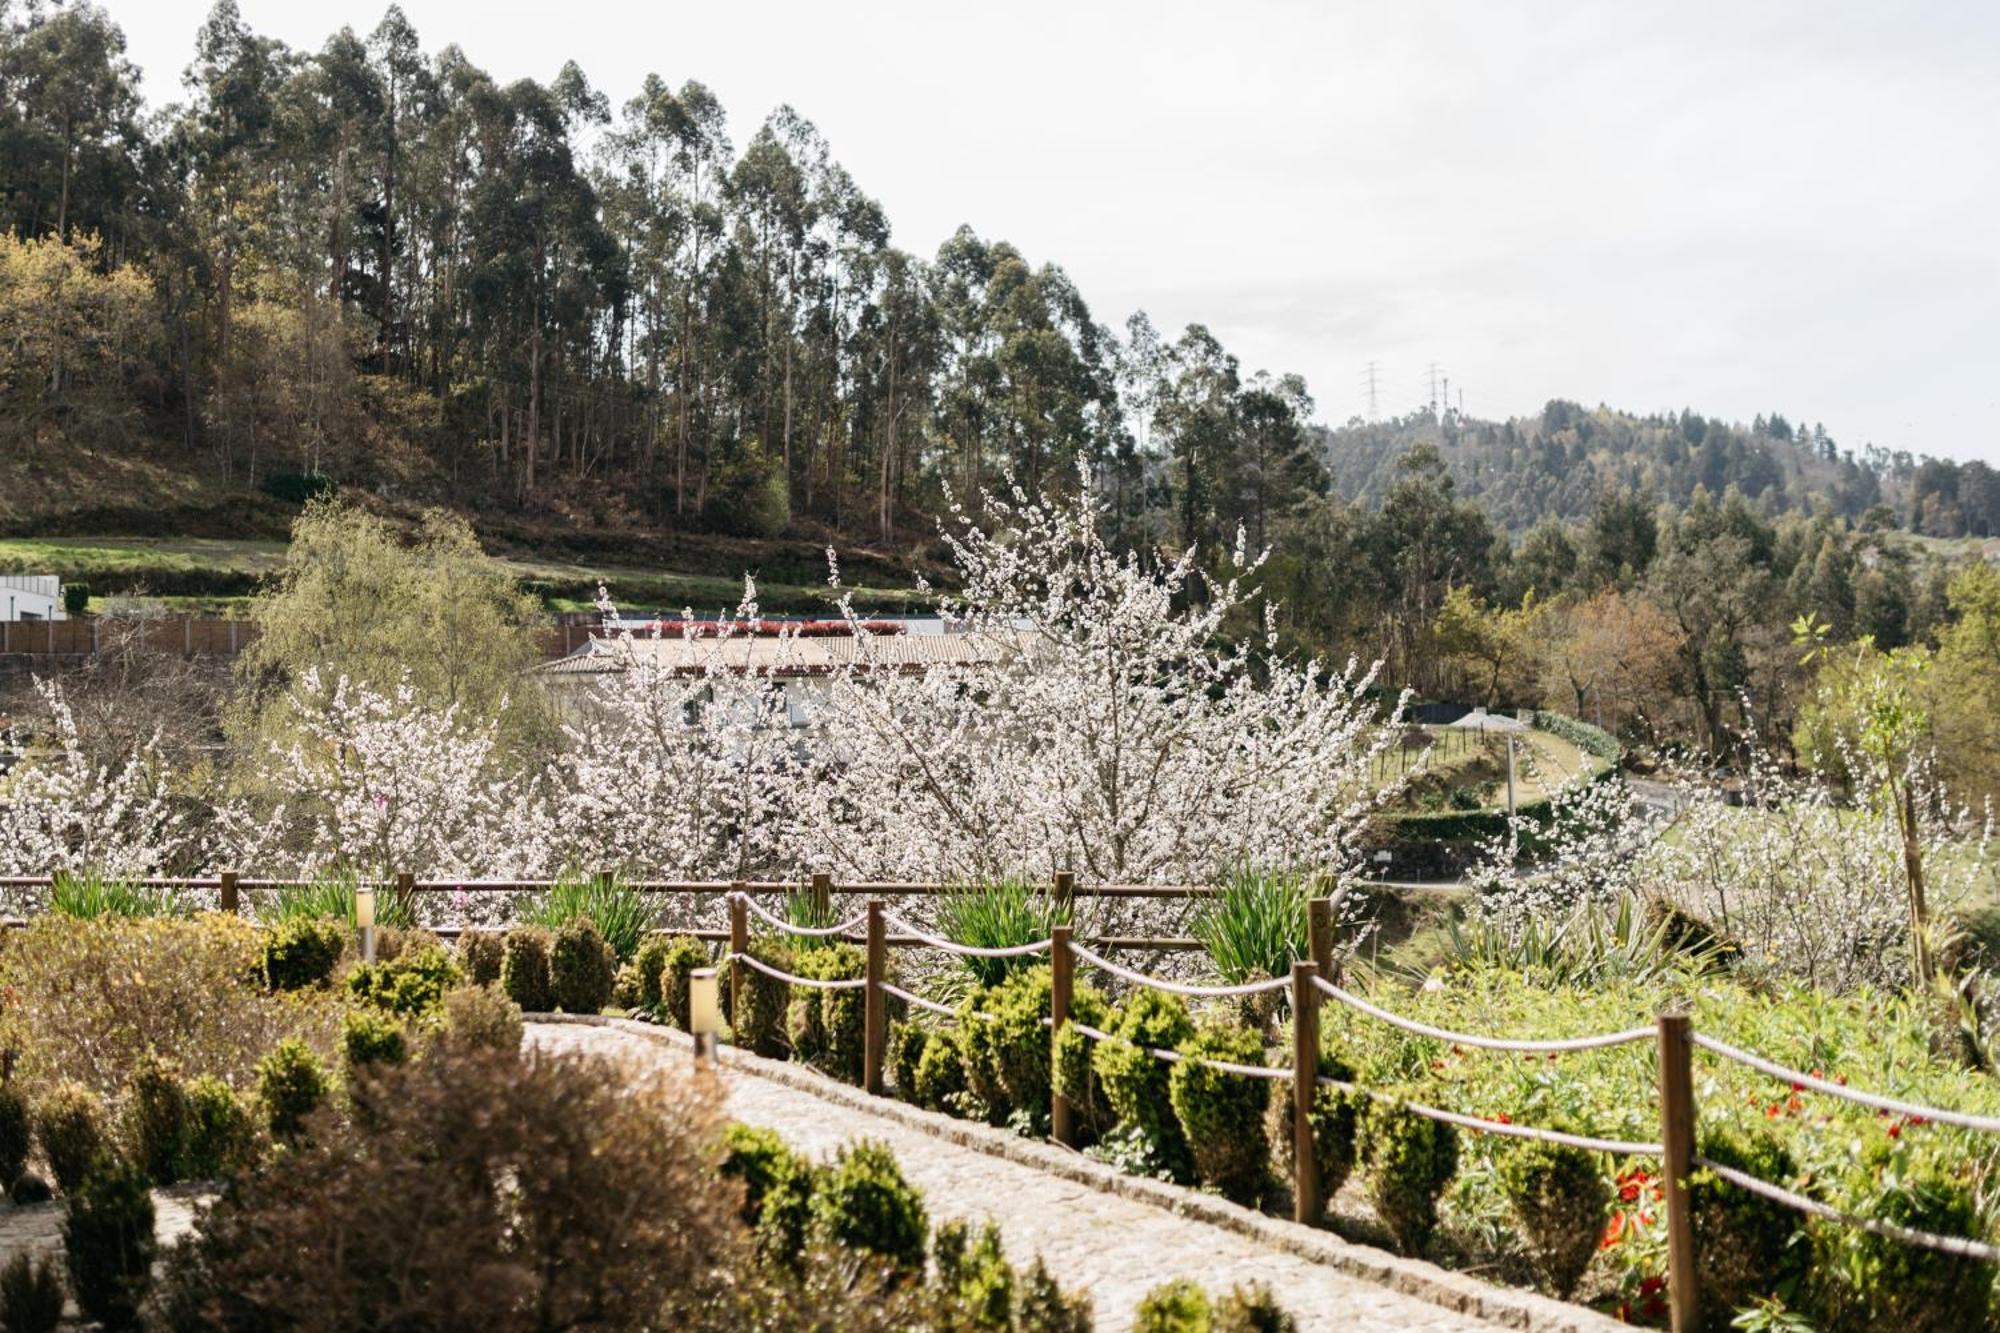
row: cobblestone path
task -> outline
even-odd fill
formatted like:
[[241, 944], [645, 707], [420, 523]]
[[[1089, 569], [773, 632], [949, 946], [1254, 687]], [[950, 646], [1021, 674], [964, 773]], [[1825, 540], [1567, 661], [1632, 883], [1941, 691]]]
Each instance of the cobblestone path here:
[[[933, 1219], [956, 1217], [999, 1224], [1009, 1257], [1022, 1264], [1039, 1252], [1064, 1285], [1088, 1291], [1095, 1303], [1097, 1327], [1110, 1333], [1129, 1327], [1134, 1307], [1148, 1288], [1174, 1277], [1192, 1277], [1216, 1292], [1253, 1279], [1268, 1283], [1306, 1329], [1370, 1333], [1380, 1330], [1490, 1330], [1500, 1326], [1365, 1280], [1309, 1258], [1288, 1254], [1203, 1220], [1181, 1216], [1147, 1201], [1123, 1197], [946, 1139], [896, 1118], [829, 1101], [806, 1090], [726, 1064], [727, 1110], [736, 1119], [777, 1130], [795, 1147], [822, 1156], [850, 1139], [863, 1137], [887, 1142], [910, 1180], [922, 1190]], [[548, 1049], [588, 1051], [683, 1066], [691, 1057], [684, 1048], [615, 1028], [530, 1023], [529, 1040]]]

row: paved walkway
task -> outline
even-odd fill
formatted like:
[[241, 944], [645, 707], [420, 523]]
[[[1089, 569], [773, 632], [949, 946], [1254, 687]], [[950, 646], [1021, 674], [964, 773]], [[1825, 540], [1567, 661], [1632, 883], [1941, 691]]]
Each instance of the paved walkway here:
[[[1269, 1284], [1305, 1329], [1366, 1333], [1382, 1330], [1493, 1330], [1498, 1325], [1447, 1310], [1429, 1301], [1380, 1286], [1309, 1258], [1278, 1252], [1248, 1236], [1135, 1199], [1120, 1197], [1027, 1165], [954, 1143], [903, 1121], [848, 1105], [835, 1106], [812, 1092], [726, 1066], [727, 1110], [736, 1119], [777, 1130], [795, 1147], [820, 1156], [859, 1136], [888, 1143], [909, 1179], [923, 1190], [933, 1221], [951, 1217], [998, 1222], [1011, 1260], [1024, 1264], [1039, 1252], [1064, 1286], [1089, 1292], [1096, 1306], [1096, 1327], [1109, 1333], [1129, 1328], [1134, 1308], [1146, 1290], [1172, 1277], [1192, 1277], [1216, 1292], [1253, 1279]], [[551, 1050], [580, 1050], [684, 1066], [690, 1057], [684, 1049], [614, 1028], [530, 1023], [529, 1040]]]

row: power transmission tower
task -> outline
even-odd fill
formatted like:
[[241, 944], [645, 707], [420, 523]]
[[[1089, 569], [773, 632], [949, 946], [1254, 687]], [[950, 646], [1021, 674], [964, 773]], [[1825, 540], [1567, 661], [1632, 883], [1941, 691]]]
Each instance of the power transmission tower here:
[[1366, 363], [1364, 377], [1368, 398], [1368, 416], [1371, 421], [1379, 419], [1378, 400], [1378, 363], [1373, 360]]
[[1439, 363], [1433, 361], [1428, 364], [1427, 371], [1429, 408], [1433, 416], [1437, 415], [1439, 400]]

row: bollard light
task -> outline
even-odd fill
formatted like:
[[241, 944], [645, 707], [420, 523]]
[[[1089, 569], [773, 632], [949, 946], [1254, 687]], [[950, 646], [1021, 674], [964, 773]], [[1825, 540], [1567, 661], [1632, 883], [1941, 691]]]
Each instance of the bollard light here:
[[367, 886], [358, 886], [355, 892], [354, 903], [355, 922], [360, 932], [363, 958], [364, 963], [373, 963], [375, 954], [375, 889]]
[[691, 971], [689, 981], [689, 1002], [690, 1030], [693, 1037], [697, 1064], [714, 1061], [720, 1025], [719, 1000], [719, 973], [717, 968], [702, 968]]

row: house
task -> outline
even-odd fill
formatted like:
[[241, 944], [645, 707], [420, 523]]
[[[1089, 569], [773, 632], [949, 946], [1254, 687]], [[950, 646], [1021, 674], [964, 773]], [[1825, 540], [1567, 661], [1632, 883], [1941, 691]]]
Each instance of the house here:
[[0, 621], [36, 620], [40, 621], [65, 619], [62, 586], [59, 577], [52, 575], [0, 575]]

